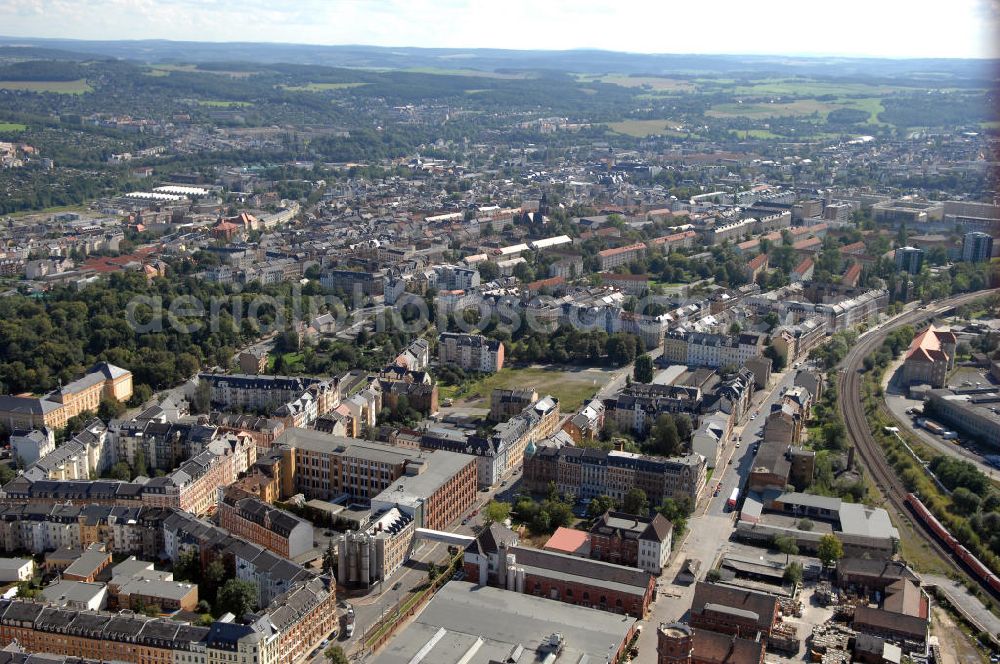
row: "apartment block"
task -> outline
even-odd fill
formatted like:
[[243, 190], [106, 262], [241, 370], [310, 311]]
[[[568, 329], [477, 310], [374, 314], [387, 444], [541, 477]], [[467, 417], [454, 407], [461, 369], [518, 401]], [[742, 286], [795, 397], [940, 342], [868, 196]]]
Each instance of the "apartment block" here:
[[286, 558], [295, 559], [311, 550], [313, 546], [313, 528], [312, 524], [286, 511], [273, 506], [240, 490], [228, 490], [219, 504], [217, 515], [219, 525], [236, 535], [262, 546]]
[[646, 245], [642, 243], [637, 243], [629, 245], [603, 250], [597, 253], [601, 271], [608, 271], [622, 265], [627, 265], [643, 256], [646, 251]]
[[440, 363], [445, 366], [455, 366], [466, 371], [489, 373], [494, 373], [502, 369], [504, 362], [504, 346], [502, 342], [479, 335], [451, 333], [442, 333], [438, 339], [438, 358]]
[[664, 498], [677, 498], [686, 497], [696, 501], [704, 488], [707, 469], [705, 457], [695, 454], [674, 458], [654, 457], [624, 452], [572, 447], [559, 448], [540, 446], [525, 454], [524, 481], [526, 489], [536, 492], [546, 492], [550, 482], [554, 482], [560, 492], [580, 498], [593, 498], [603, 494], [621, 501], [630, 489], [637, 487], [643, 490], [653, 504], [660, 504]]

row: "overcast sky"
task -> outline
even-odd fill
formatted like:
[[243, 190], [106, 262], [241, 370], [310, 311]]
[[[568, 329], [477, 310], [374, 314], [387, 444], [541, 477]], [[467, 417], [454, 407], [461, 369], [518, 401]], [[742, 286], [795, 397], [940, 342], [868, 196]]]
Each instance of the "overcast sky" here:
[[0, 0], [0, 35], [94, 39], [159, 39], [212, 41], [259, 41], [292, 43], [473, 48], [554, 49], [588, 48], [649, 53], [809, 54], [903, 57], [1000, 57], [996, 41], [1000, 0], [576, 0], [295, 0], [283, 4], [281, 0]]

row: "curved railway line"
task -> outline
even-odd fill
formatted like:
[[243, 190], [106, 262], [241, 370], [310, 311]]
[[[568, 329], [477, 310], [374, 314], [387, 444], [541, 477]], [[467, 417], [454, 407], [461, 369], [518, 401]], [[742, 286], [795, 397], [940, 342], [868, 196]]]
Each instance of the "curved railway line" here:
[[915, 309], [898, 317], [886, 325], [862, 336], [841, 363], [838, 384], [838, 408], [844, 420], [848, 435], [861, 459], [895, 516], [894, 520], [898, 527], [910, 530], [916, 537], [925, 542], [948, 566], [967, 578], [972, 578], [946, 547], [916, 519], [912, 518], [905, 502], [908, 490], [887, 460], [883, 450], [872, 434], [862, 403], [862, 387], [863, 377], [860, 371], [864, 359], [881, 345], [888, 332], [909, 324], [919, 324], [965, 303], [996, 292], [1000, 289], [992, 289], [948, 298], [931, 303], [926, 309]]

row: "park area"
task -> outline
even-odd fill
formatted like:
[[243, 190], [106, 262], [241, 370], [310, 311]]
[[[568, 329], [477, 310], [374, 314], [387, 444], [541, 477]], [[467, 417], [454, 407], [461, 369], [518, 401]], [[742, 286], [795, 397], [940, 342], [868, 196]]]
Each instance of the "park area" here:
[[440, 386], [440, 399], [454, 399], [458, 406], [489, 408], [491, 394], [494, 389], [534, 388], [540, 397], [549, 394], [559, 399], [561, 412], [575, 411], [611, 379], [611, 371], [600, 368], [583, 368], [559, 366], [535, 366], [519, 368], [505, 368], [494, 374], [486, 375], [458, 386]]

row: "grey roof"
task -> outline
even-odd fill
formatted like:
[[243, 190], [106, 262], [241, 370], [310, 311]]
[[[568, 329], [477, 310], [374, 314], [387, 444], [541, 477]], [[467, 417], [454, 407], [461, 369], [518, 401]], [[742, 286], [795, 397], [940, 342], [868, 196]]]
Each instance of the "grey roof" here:
[[[408, 664], [417, 660], [425, 664], [462, 661], [468, 664], [484, 664], [513, 661], [522, 663], [542, 661], [548, 651], [544, 645], [550, 635], [559, 634], [565, 639], [559, 660], [577, 664], [581, 662], [603, 662], [618, 652], [635, 621], [629, 617], [490, 587], [479, 587], [470, 583], [451, 581], [440, 590], [423, 611], [380, 652], [373, 664]], [[420, 661], [413, 658], [425, 649], [425, 655]], [[518, 655], [515, 660], [508, 659], [512, 653]]]
[[61, 580], [51, 585], [41, 589], [41, 594], [48, 603], [63, 606], [67, 603], [88, 603], [105, 590], [105, 585], [100, 583], [89, 583], [65, 580]]

